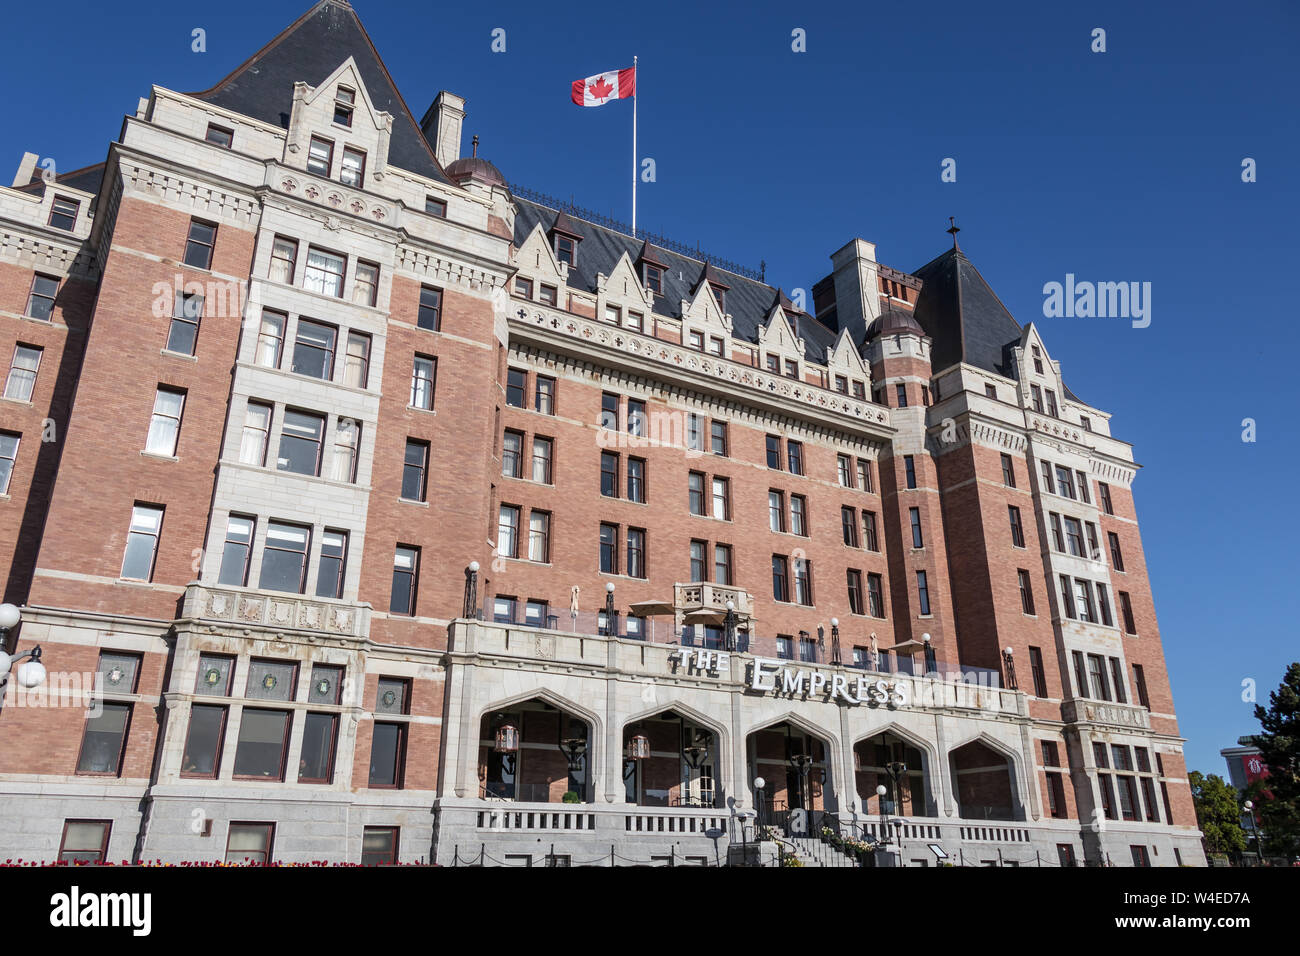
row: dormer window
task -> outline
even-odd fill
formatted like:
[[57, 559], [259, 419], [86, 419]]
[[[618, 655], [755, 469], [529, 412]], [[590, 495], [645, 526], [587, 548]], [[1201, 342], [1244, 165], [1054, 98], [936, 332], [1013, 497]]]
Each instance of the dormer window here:
[[555, 252], [557, 260], [562, 263], [567, 263], [571, 268], [576, 266], [576, 244], [573, 238], [563, 235], [557, 234], [555, 237]]
[[207, 128], [205, 138], [206, 142], [228, 149], [231, 148], [233, 140], [233, 131], [229, 129], [213, 124], [209, 124]]
[[344, 147], [340, 176], [340, 183], [356, 188], [363, 188], [366, 157], [365, 152], [351, 147]]
[[785, 371], [784, 372], [785, 376], [796, 380], [799, 377], [798, 364], [795, 360], [786, 359], [784, 363]]
[[656, 294], [663, 294], [663, 271], [660, 267], [648, 264], [643, 265], [643, 275], [645, 288]]
[[710, 289], [714, 297], [720, 311], [725, 314], [726, 310], [725, 305], [725, 289], [718, 285], [710, 283]]
[[332, 166], [333, 142], [319, 137], [313, 136], [310, 141], [307, 162], [307, 168], [308, 172], [325, 177], [329, 177]]
[[446, 218], [447, 210], [447, 202], [430, 196], [426, 196], [425, 208], [425, 212], [430, 215], [440, 218]]
[[866, 394], [864, 382], [855, 380], [853, 383], [853, 392], [854, 398], [861, 400], [865, 400]]
[[48, 225], [54, 228], [70, 231], [74, 231], [80, 203], [76, 200], [61, 196], [56, 196], [53, 201]]
[[722, 356], [725, 348], [725, 342], [723, 338], [715, 337], [710, 337], [709, 348], [710, 353], [716, 356]]
[[350, 128], [352, 124], [352, 119], [355, 106], [355, 91], [349, 88], [341, 86], [337, 88], [334, 110], [334, 123]]
[[767, 370], [775, 374], [779, 373], [780, 367], [780, 360], [778, 356], [773, 354], [766, 354], [766, 366]]
[[688, 342], [690, 348], [703, 352], [704, 342], [703, 333], [698, 331], [690, 331]]
[[1044, 371], [1042, 361], [1040, 349], [1036, 344], [1031, 346], [1033, 358], [1034, 369], [1037, 374], [1043, 374]]
[[1053, 390], [1047, 388], [1046, 392], [1047, 406], [1047, 413], [1054, 418], [1059, 418], [1059, 413], [1055, 394]]

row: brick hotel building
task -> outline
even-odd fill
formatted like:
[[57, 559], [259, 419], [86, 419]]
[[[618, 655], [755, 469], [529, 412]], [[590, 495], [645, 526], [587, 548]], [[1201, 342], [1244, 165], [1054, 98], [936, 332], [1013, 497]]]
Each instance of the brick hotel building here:
[[904, 865], [935, 864], [931, 843], [964, 865], [1204, 865], [1131, 489], [1138, 465], [1103, 411], [1072, 394], [1038, 327], [1017, 323], [956, 243], [912, 273], [885, 266], [862, 239], [840, 245], [804, 311], [758, 276], [531, 195], [463, 146], [464, 99], [442, 91], [417, 121], [348, 3], [323, 0], [210, 90], [181, 94], [156, 85], [125, 120], [103, 163], [45, 181], [31, 153], [0, 197], [0, 376], [0, 537], [5, 599], [23, 608], [9, 651], [41, 646], [49, 679], [31, 692], [10, 687], [0, 714], [0, 855], [42, 860], [717, 863], [752, 831], [754, 807], [799, 840], [808, 823], [871, 839], [889, 836]]

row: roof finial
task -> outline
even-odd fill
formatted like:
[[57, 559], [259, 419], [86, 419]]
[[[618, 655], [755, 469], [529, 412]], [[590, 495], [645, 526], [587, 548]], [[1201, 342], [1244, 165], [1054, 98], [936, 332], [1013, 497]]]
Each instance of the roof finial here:
[[950, 228], [945, 231], [952, 235], [953, 239], [953, 249], [959, 251], [959, 247], [957, 239], [957, 233], [961, 231], [960, 227], [956, 227], [955, 222], [955, 217], [950, 216]]
[[473, 157], [477, 158], [477, 150], [479, 142], [479, 138], [476, 133], [472, 138], [472, 147], [473, 151], [472, 153]]

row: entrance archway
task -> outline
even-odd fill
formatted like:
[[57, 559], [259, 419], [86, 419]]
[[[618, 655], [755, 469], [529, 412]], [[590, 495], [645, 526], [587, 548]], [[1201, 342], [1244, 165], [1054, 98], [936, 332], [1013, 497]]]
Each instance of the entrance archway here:
[[542, 699], [534, 698], [485, 713], [480, 722], [478, 758], [479, 798], [540, 803], [591, 802], [591, 727], [583, 718]]
[[761, 800], [760, 815], [766, 821], [781, 822], [791, 810], [824, 811], [836, 809], [832, 783], [829, 743], [789, 719], [751, 732], [746, 739], [749, 781], [751, 786], [756, 777], [763, 777], [765, 784], [761, 797], [756, 793], [756, 800]]
[[[887, 730], [857, 742], [853, 748], [855, 788], [864, 812], [906, 817], [934, 815], [930, 797], [930, 780], [926, 756], [922, 749], [896, 733]], [[880, 797], [876, 791], [880, 785], [886, 788], [886, 796]]]
[[630, 722], [624, 727], [622, 747], [622, 769], [626, 802], [644, 806], [717, 807], [723, 796], [717, 782], [717, 769], [720, 765], [719, 739], [716, 732], [698, 721], [675, 710], [670, 709]]
[[959, 807], [959, 814], [963, 819], [982, 820], [1014, 820], [1019, 819], [1014, 764], [1008, 755], [977, 739], [951, 751], [950, 760], [953, 787]]

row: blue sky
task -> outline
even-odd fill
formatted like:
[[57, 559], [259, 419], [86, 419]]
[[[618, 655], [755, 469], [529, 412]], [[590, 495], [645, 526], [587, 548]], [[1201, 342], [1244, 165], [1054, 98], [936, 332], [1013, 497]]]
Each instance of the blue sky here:
[[[1045, 3], [892, 2], [812, 4], [485, 4], [356, 2], [358, 12], [417, 118], [442, 88], [467, 97], [467, 130], [509, 179], [624, 219], [630, 217], [630, 104], [583, 110], [568, 101], [571, 80], [640, 61], [640, 153], [656, 160], [657, 182], [640, 187], [638, 224], [743, 264], [767, 261], [769, 282], [806, 290], [829, 270], [829, 254], [855, 236], [875, 241], [881, 262], [911, 271], [948, 247], [947, 216], [957, 216], [963, 248], [1020, 322], [1037, 321], [1073, 392], [1113, 413], [1113, 433], [1136, 446], [1138, 514], [1190, 767], [1223, 773], [1217, 750], [1256, 728], [1241, 682], [1253, 678], [1263, 698], [1298, 657], [1296, 559], [1284, 530], [1295, 511], [1279, 507], [1298, 470], [1296, 399], [1287, 360], [1300, 346], [1295, 290], [1300, 239], [1300, 148], [1295, 101], [1300, 9], [1291, 2]], [[157, 5], [141, 18], [112, 5], [64, 0], [54, 21], [40, 4], [14, 6], [0, 48], [11, 87], [5, 153], [13, 170], [25, 149], [55, 158], [61, 171], [97, 162], [152, 83], [186, 92], [208, 88], [307, 8], [308, 0]], [[1068, 273], [1087, 280], [1152, 282], [1152, 324], [1143, 330], [1122, 319], [1042, 319], [1043, 285]], [[1244, 157], [1257, 160], [1258, 182], [1241, 183]], [[1107, 52], [1091, 53], [1091, 30], [1106, 29]], [[191, 52], [190, 30], [205, 29], [207, 52]], [[940, 163], [955, 158], [957, 182], [940, 182]], [[506, 53], [491, 52], [491, 31], [506, 30]], [[1240, 440], [1246, 417], [1257, 421], [1258, 441]], [[790, 49], [795, 28], [806, 30], [807, 52]]]

